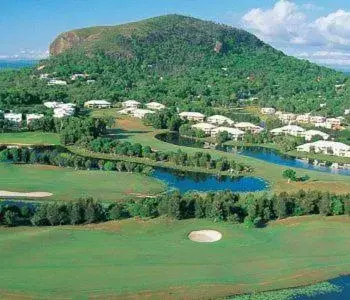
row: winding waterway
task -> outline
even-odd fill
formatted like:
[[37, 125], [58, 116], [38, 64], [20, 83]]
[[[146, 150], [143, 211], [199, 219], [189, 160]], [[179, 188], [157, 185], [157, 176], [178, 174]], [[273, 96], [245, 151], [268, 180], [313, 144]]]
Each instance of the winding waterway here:
[[216, 150], [232, 153], [236, 153], [245, 156], [254, 158], [268, 162], [274, 164], [296, 168], [316, 171], [333, 174], [337, 174], [341, 175], [350, 176], [350, 169], [336, 169], [329, 166], [323, 165], [316, 165], [313, 160], [303, 160], [287, 155], [283, 154], [276, 150], [262, 147], [240, 147], [224, 145], [224, 146], [211, 145], [207, 145], [206, 143], [189, 138], [179, 136], [179, 134], [174, 132], [169, 132], [171, 133], [160, 134], [155, 137], [164, 142], [171, 143], [176, 145], [190, 147], [199, 148], [203, 148], [210, 147]]

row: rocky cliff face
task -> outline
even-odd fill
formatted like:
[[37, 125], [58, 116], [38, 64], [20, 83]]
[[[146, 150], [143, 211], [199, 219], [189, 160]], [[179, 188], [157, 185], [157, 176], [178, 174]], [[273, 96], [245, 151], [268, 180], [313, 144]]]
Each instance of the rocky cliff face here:
[[79, 35], [72, 31], [71, 32], [67, 32], [62, 34], [55, 39], [50, 46], [50, 55], [57, 55], [65, 51], [82, 42], [84, 40], [78, 36]]

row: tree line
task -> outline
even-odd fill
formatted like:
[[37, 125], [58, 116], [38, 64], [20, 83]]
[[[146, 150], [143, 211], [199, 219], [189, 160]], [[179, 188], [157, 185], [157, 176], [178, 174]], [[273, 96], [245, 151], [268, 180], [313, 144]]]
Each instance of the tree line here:
[[133, 144], [129, 142], [125, 142], [109, 138], [103, 138], [99, 137], [91, 141], [88, 146], [89, 150], [99, 153], [110, 153], [124, 156], [145, 158], [159, 162], [167, 162], [182, 166], [200, 167], [203, 168], [221, 171], [226, 171], [230, 170], [237, 173], [248, 172], [252, 172], [253, 170], [251, 166], [237, 162], [233, 160], [229, 160], [223, 157], [216, 159], [212, 158], [209, 153], [201, 152], [197, 152], [192, 155], [180, 150], [176, 151], [169, 151], [165, 152], [161, 151], [154, 151], [148, 146], [143, 146], [137, 143]]
[[0, 224], [11, 226], [23, 225], [46, 226], [88, 224], [135, 217], [150, 218], [165, 216], [176, 219], [204, 218], [219, 222], [228, 222], [236, 224], [244, 223], [248, 227], [261, 227], [269, 221], [295, 216], [318, 214], [326, 216], [350, 214], [350, 194], [340, 195], [315, 191], [302, 191], [292, 194], [285, 193], [271, 195], [267, 194], [237, 194], [230, 191], [213, 192], [202, 194], [191, 192], [183, 195], [176, 191], [153, 198], [144, 198], [136, 199], [126, 202], [119, 202], [104, 205], [91, 198], [84, 198], [69, 202], [54, 202], [39, 204], [35, 206], [27, 205], [20, 207], [15, 204], [0, 204]]

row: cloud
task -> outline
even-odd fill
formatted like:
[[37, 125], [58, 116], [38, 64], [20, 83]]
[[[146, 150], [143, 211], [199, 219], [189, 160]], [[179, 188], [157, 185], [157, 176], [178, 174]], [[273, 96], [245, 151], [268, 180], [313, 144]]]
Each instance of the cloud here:
[[304, 37], [300, 34], [306, 27], [306, 16], [295, 3], [289, 1], [281, 0], [276, 3], [272, 9], [263, 10], [259, 8], [255, 8], [253, 9], [243, 16], [242, 20], [245, 27], [252, 30], [260, 37], [265, 40], [277, 39], [297, 43], [304, 43]]
[[0, 54], [0, 60], [17, 60], [21, 59], [28, 60], [37, 60], [47, 58], [49, 55], [49, 51], [47, 50], [42, 50], [24, 49], [20, 49], [17, 53], [9, 55], [5, 54]]
[[309, 52], [302, 52], [295, 54], [295, 56], [302, 59], [306, 59], [311, 61], [322, 65], [338, 67], [338, 68], [345, 67], [349, 67], [350, 65], [350, 52], [319, 50], [321, 51]]

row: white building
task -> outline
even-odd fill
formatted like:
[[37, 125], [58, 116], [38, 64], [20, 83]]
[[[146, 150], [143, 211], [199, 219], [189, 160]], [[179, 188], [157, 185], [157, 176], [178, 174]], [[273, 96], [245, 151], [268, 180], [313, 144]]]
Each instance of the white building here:
[[149, 102], [151, 103], [147, 103], [145, 106], [148, 108], [146, 109], [155, 110], [160, 110], [165, 109], [165, 105], [162, 104], [157, 102]]
[[100, 108], [98, 109], [105, 108], [110, 108], [111, 106], [111, 102], [104, 100], [91, 100], [84, 103], [84, 107], [89, 108]]
[[26, 122], [28, 126], [33, 120], [35, 120], [40, 119], [44, 117], [44, 115], [42, 114], [27, 114], [26, 117]]
[[68, 117], [74, 115], [75, 111], [75, 104], [69, 103], [65, 103], [67, 104], [61, 104], [55, 108], [54, 109], [54, 116], [55, 118], [59, 118]]
[[276, 109], [272, 107], [263, 107], [265, 108], [261, 108], [261, 113], [265, 115], [274, 115], [276, 113]]
[[122, 102], [122, 107], [125, 108], [132, 108], [136, 109], [137, 108], [141, 105], [141, 103], [135, 100], [129, 100]]
[[183, 112], [179, 114], [180, 118], [184, 120], [194, 121], [199, 122], [203, 122], [205, 118], [205, 115], [198, 112]]
[[230, 138], [230, 139], [234, 140], [238, 140], [242, 138], [244, 136], [245, 132], [240, 130], [236, 128], [226, 127], [218, 127], [214, 129], [213, 129], [211, 133], [211, 134], [212, 137], [216, 137], [219, 133], [223, 132], [227, 132]]
[[92, 84], [96, 82], [96, 80], [92, 79], [90, 79], [85, 82], [88, 84]]
[[49, 79], [49, 74], [45, 73], [46, 74], [40, 74], [39, 78], [42, 80], [46, 80]]
[[262, 127], [256, 125], [249, 122], [241, 122], [234, 125], [234, 126], [239, 129], [244, 131], [248, 131], [255, 134], [255, 133], [259, 133], [264, 130]]
[[136, 118], [140, 118], [141, 119], [145, 117], [145, 115], [150, 114], [154, 114], [155, 112], [151, 110], [145, 109], [135, 109], [131, 111], [131, 115]]
[[311, 141], [314, 136], [320, 136], [325, 140], [329, 139], [330, 135], [328, 135], [328, 134], [318, 130], [309, 130], [302, 133], [302, 136], [304, 136], [306, 141]]
[[4, 115], [4, 119], [14, 123], [17, 123], [18, 124], [22, 122], [22, 114], [18, 113], [5, 113]]
[[308, 114], [302, 114], [304, 115], [299, 115], [296, 117], [296, 121], [297, 123], [301, 123], [305, 124], [310, 123], [310, 115]]
[[84, 79], [88, 77], [88, 75], [80, 73], [79, 74], [75, 74], [71, 75], [71, 80], [73, 80], [73, 81], [79, 78], [83, 78]]
[[350, 115], [350, 109], [345, 109], [344, 114], [345, 115]]
[[191, 126], [192, 128], [203, 131], [206, 135], [211, 135], [211, 132], [217, 127], [209, 123], [198, 123], [196, 124]]
[[278, 117], [283, 123], [287, 124], [291, 123], [295, 121], [296, 121], [296, 117], [297, 117], [295, 114], [291, 113], [283, 113]]
[[50, 79], [48, 83], [49, 86], [56, 85], [67, 85], [67, 82], [63, 80], [54, 79]]
[[324, 123], [326, 120], [326, 118], [322, 116], [310, 116], [310, 123], [316, 124], [317, 123]]
[[272, 134], [277, 135], [282, 135], [280, 134], [295, 136], [302, 136], [305, 131], [303, 128], [296, 125], [287, 125], [287, 126], [276, 128], [270, 131]]
[[320, 153], [328, 155], [332, 155], [344, 157], [350, 157], [350, 146], [347, 145], [342, 143], [329, 141], [319, 141], [312, 143], [308, 143], [297, 147], [297, 151], [304, 152], [311, 152]]
[[45, 107], [53, 109], [57, 107], [62, 104], [63, 104], [63, 102], [49, 101], [48, 102], [44, 102], [43, 104]]
[[341, 125], [341, 119], [335, 118], [327, 118], [326, 121], [326, 125], [327, 123], [329, 127], [333, 129], [339, 128]]
[[220, 125], [226, 124], [232, 126], [234, 123], [234, 121], [227, 117], [220, 115], [214, 115], [209, 117], [208, 116], [207, 121], [208, 123]]

